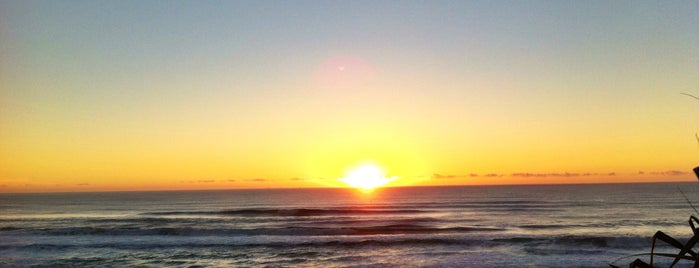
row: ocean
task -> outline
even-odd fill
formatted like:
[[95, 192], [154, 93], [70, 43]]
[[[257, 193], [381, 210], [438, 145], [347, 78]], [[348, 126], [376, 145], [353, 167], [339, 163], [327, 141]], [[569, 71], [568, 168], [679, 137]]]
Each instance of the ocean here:
[[[148, 192], [0, 194], [0, 267], [369, 267], [607, 267], [610, 262], [624, 267], [636, 258], [628, 255], [650, 252], [650, 238], [658, 229], [684, 241], [693, 235], [687, 220], [696, 213], [680, 191], [684, 192], [688, 199], [699, 205], [699, 183], [650, 183], [637, 184], [478, 186], [385, 188], [366, 193], [350, 189], [282, 189]], [[660, 252], [677, 252], [661, 243]], [[682, 261], [678, 267], [692, 267], [691, 263]]]

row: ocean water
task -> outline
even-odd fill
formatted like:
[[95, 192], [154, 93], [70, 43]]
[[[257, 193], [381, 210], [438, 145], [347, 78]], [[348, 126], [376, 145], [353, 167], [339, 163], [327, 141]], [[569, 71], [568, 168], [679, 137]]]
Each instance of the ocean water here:
[[[0, 267], [77, 267], [81, 266], [120, 267], [128, 266], [149, 267], [608, 267], [609, 262], [624, 266], [637, 257], [619, 258], [650, 251], [650, 238], [658, 229], [684, 241], [693, 234], [686, 220], [695, 213], [680, 191], [699, 206], [699, 183], [642, 184], [423, 187], [379, 189], [369, 194], [347, 189], [239, 190], [211, 191], [76, 193], [0, 194]], [[661, 245], [660, 252], [677, 252], [671, 248]], [[691, 267], [691, 263], [681, 262], [679, 267]]]

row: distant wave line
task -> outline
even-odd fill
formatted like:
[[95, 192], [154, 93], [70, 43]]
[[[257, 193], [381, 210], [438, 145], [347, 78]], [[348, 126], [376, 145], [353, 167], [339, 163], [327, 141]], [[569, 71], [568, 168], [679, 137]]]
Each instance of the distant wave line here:
[[373, 238], [356, 240], [340, 239], [313, 241], [304, 240], [299, 242], [289, 241], [273, 241], [266, 243], [255, 242], [245, 243], [230, 243], [226, 241], [216, 242], [209, 241], [200, 243], [192, 242], [180, 243], [175, 241], [169, 242], [143, 242], [139, 243], [123, 242], [103, 242], [79, 244], [67, 244], [45, 243], [11, 245], [7, 244], [0, 244], [0, 250], [27, 249], [38, 249], [42, 250], [53, 249], [106, 248], [137, 250], [164, 248], [228, 248], [232, 249], [258, 247], [272, 248], [303, 247], [336, 247], [345, 248], [371, 246], [432, 245], [458, 245], [462, 247], [495, 247], [516, 244], [525, 244], [529, 249], [544, 248], [548, 249], [551, 245], [566, 245], [573, 246], [578, 249], [587, 247], [597, 249], [609, 248], [626, 249], [630, 247], [637, 247], [644, 248], [649, 239], [642, 236], [621, 236], [617, 237], [609, 236], [570, 236], [544, 237], [478, 238], [464, 238], [434, 237], [426, 238], [408, 237], [380, 239]]
[[355, 215], [380, 214], [401, 214], [424, 213], [428, 211], [413, 209], [373, 209], [353, 208], [331, 209], [319, 209], [297, 208], [295, 209], [244, 209], [232, 210], [210, 211], [176, 211], [152, 212], [144, 213], [143, 215], [218, 215], [241, 216], [289, 216], [294, 217], [317, 216]]

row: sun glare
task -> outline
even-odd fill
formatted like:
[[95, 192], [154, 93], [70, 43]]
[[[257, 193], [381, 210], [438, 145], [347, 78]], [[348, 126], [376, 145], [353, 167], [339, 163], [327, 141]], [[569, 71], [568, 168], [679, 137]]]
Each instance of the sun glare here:
[[341, 181], [352, 187], [364, 190], [365, 191], [369, 191], [386, 184], [398, 178], [394, 176], [389, 178], [385, 177], [382, 169], [377, 166], [373, 164], [365, 164], [357, 167], [349, 171], [344, 177], [339, 179]]

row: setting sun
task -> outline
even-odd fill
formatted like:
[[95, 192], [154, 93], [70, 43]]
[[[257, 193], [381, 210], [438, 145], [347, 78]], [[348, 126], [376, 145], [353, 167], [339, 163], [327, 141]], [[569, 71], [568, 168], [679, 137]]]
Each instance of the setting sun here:
[[368, 191], [373, 189], [384, 185], [396, 179], [396, 176], [386, 178], [382, 169], [376, 165], [372, 164], [363, 164], [349, 171], [344, 177], [338, 180], [341, 181], [352, 187]]

